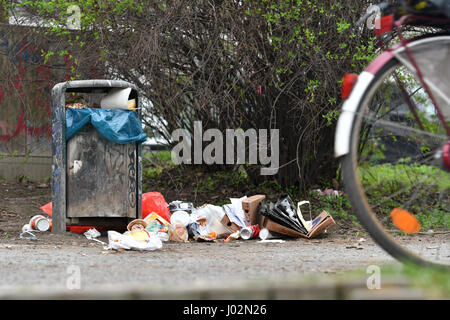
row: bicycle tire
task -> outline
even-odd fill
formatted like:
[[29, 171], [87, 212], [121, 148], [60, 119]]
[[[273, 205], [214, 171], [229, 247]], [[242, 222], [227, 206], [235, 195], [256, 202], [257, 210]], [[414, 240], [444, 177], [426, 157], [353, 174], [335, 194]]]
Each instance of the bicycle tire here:
[[357, 107], [356, 116], [351, 124], [350, 147], [350, 152], [341, 158], [344, 189], [354, 210], [354, 212], [361, 224], [378, 245], [379, 245], [393, 257], [402, 262], [411, 262], [419, 265], [437, 267], [447, 269], [450, 265], [428, 260], [406, 248], [402, 245], [391, 235], [387, 232], [382, 224], [377, 218], [370, 205], [366, 193], [361, 183], [358, 172], [358, 158], [359, 156], [358, 145], [363, 118], [363, 110], [367, 108], [368, 103], [379, 89], [384, 80], [390, 75], [392, 71], [401, 65], [400, 61], [393, 57], [385, 63], [374, 76], [366, 90], [362, 95]]

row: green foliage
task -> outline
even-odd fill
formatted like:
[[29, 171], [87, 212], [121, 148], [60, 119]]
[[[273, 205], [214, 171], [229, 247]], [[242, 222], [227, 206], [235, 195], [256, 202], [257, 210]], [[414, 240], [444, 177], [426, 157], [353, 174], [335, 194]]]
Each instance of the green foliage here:
[[280, 184], [277, 181], [273, 180], [266, 180], [259, 184], [259, 188], [260, 188], [265, 192], [263, 193], [267, 194], [271, 191], [282, 192], [282, 188]]
[[169, 151], [161, 151], [159, 152], [155, 152], [143, 154], [142, 160], [143, 162], [143, 167], [156, 168], [169, 168], [174, 166], [173, 161], [172, 163], [171, 152]]
[[329, 195], [319, 196], [317, 192], [313, 191], [306, 197], [309, 199], [318, 199], [319, 201], [316, 205], [316, 207], [320, 207], [320, 210], [325, 210], [330, 213], [336, 221], [342, 220], [351, 222], [355, 226], [359, 227], [361, 226], [358, 220], [354, 214], [352, 207], [348, 199], [346, 194], [339, 196]]
[[[173, 1], [155, 0], [135, 1], [131, 0], [99, 1], [27, 0], [18, 5], [51, 23], [43, 31], [47, 36], [64, 41], [50, 51], [42, 53], [44, 61], [61, 56], [71, 62], [71, 79], [80, 78], [86, 61], [80, 60], [89, 52], [94, 52], [89, 60], [102, 68], [104, 78], [117, 77], [137, 84], [143, 96], [153, 104], [143, 111], [145, 122], [169, 141], [172, 130], [182, 127], [192, 131], [194, 121], [202, 120], [206, 130], [212, 127], [224, 131], [228, 128], [268, 128], [279, 129], [283, 148], [280, 152], [284, 157], [282, 165], [275, 179], [280, 187], [298, 186], [301, 191], [320, 181], [333, 179], [338, 163], [329, 152], [333, 143], [334, 127], [340, 104], [340, 83], [344, 73], [360, 71], [374, 55], [376, 42], [365, 33], [356, 35], [351, 27], [366, 9], [368, 3], [346, 0], [337, 2], [313, 0], [301, 1], [265, 1], [253, 0], [212, 2], [202, 1]], [[67, 29], [66, 23], [71, 14], [67, 9], [74, 4], [79, 6], [81, 30], [73, 32]], [[245, 167], [249, 181], [257, 186], [266, 179], [259, 175], [259, 165]], [[235, 176], [235, 185], [241, 184], [247, 177]], [[155, 119], [164, 124], [162, 129], [147, 119]], [[223, 166], [215, 166], [213, 170], [222, 171], [230, 169]], [[161, 174], [156, 169], [147, 173], [151, 176]]]
[[321, 116], [324, 117], [326, 120], [327, 118], [327, 124], [330, 126], [336, 122], [338, 118], [340, 113], [339, 110], [333, 110]]
[[365, 188], [370, 188], [374, 186], [385, 186], [392, 183], [397, 184], [397, 189], [400, 184], [404, 188], [409, 188], [415, 186], [419, 181], [427, 185], [436, 185], [439, 191], [443, 191], [450, 188], [450, 173], [444, 171], [436, 167], [409, 163], [393, 165], [389, 163], [378, 165], [368, 165], [364, 168], [360, 168], [360, 174], [362, 177], [362, 183]]
[[425, 231], [429, 230], [433, 230], [437, 228], [442, 228], [448, 230], [450, 229], [450, 216], [446, 210], [449, 208], [440, 208], [440, 210], [436, 209], [432, 210], [429, 212], [422, 212], [415, 215], [423, 227], [421, 229]]
[[403, 209], [406, 203], [408, 211], [412, 212], [422, 225], [421, 230], [436, 229], [442, 228], [446, 229], [450, 228], [450, 221], [448, 213], [448, 199], [443, 199], [439, 200], [439, 195], [447, 193], [450, 188], [450, 173], [444, 171], [434, 166], [421, 165], [409, 163], [399, 164], [394, 165], [388, 163], [380, 165], [368, 165], [363, 168], [359, 168], [359, 173], [364, 190], [371, 190], [368, 194], [369, 202], [372, 206], [376, 205], [376, 210], [379, 215], [380, 220], [391, 225], [389, 217], [392, 209], [399, 207]]
[[143, 172], [143, 178], [146, 179], [150, 179], [159, 178], [163, 171], [163, 168], [160, 167], [154, 168], [151, 167], [149, 168]]

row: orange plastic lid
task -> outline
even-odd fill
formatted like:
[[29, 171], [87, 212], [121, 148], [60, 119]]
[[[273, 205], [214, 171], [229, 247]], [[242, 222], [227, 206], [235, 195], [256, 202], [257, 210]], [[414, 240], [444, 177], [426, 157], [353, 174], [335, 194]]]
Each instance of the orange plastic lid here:
[[391, 211], [391, 219], [394, 224], [398, 229], [407, 233], [417, 233], [420, 231], [421, 225], [420, 223], [414, 215], [406, 210], [399, 208], [395, 208], [395, 209]]

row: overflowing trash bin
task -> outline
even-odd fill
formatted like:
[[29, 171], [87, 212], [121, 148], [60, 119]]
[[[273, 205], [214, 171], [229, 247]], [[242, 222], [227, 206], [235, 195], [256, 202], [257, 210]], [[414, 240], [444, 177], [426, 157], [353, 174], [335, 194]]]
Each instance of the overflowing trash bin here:
[[142, 172], [141, 143], [147, 139], [142, 129], [138, 90], [136, 86], [125, 81], [113, 80], [81, 80], [60, 83], [54, 86], [52, 92], [52, 151], [53, 155], [52, 176], [52, 231], [56, 233], [65, 232], [68, 226], [87, 226], [126, 227], [131, 220], [142, 218]]
[[[282, 194], [274, 204], [267, 200], [265, 195], [244, 196], [240, 198], [230, 198], [230, 203], [219, 206], [206, 203], [196, 208], [193, 203], [174, 200], [167, 204], [163, 195], [156, 191], [142, 193], [142, 166], [141, 145], [147, 138], [142, 129], [138, 90], [136, 86], [123, 81], [97, 80], [80, 80], [56, 84], [52, 91], [52, 149], [53, 155], [52, 178], [52, 202], [40, 208], [49, 216], [49, 230], [56, 233], [81, 229], [88, 239], [94, 240], [99, 230], [108, 231], [108, 249], [156, 250], [161, 248], [164, 241], [187, 242], [191, 239], [202, 242], [221, 240], [228, 242], [239, 239], [248, 240], [259, 238], [264, 241], [278, 237], [293, 237], [314, 238], [336, 223], [326, 210], [313, 219], [309, 207], [309, 216], [305, 219], [300, 207], [310, 201], [299, 201], [296, 206], [289, 196]], [[23, 230], [24, 237], [37, 229], [37, 222], [30, 222]]]

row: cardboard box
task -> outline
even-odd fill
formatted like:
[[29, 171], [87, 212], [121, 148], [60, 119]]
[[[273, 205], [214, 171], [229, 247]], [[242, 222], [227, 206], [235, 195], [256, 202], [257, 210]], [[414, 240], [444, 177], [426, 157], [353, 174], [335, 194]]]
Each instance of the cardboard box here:
[[236, 223], [233, 222], [232, 223], [225, 212], [223, 219], [222, 217], [221, 223], [232, 233], [233, 233], [241, 229]]
[[337, 224], [335, 222], [334, 220], [330, 214], [324, 210], [314, 220], [313, 218], [312, 227], [308, 234], [308, 238], [313, 238], [322, 233], [328, 228], [333, 226]]
[[244, 211], [245, 215], [245, 222], [246, 226], [251, 226], [256, 224], [260, 224], [261, 220], [261, 218], [259, 212], [260, 203], [264, 198], [265, 200], [265, 195], [254, 195], [242, 201], [242, 207]]
[[328, 228], [335, 225], [335, 221], [329, 213], [324, 210], [324, 211], [315, 218], [312, 223], [312, 227], [309, 233], [305, 235], [296, 231], [281, 225], [277, 223], [272, 221], [265, 216], [262, 222], [261, 227], [266, 228], [272, 232], [281, 234], [292, 237], [301, 237], [309, 239], [316, 237], [322, 233]]
[[266, 228], [271, 232], [292, 237], [306, 237], [305, 235], [296, 231], [281, 225], [273, 221], [266, 217], [263, 217], [262, 222], [260, 226], [262, 228]]

